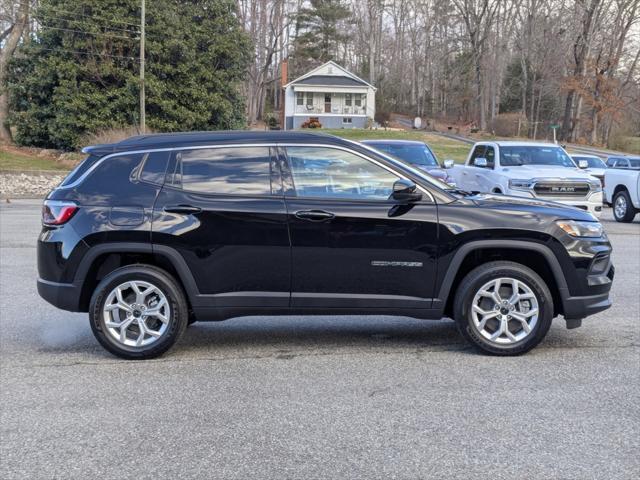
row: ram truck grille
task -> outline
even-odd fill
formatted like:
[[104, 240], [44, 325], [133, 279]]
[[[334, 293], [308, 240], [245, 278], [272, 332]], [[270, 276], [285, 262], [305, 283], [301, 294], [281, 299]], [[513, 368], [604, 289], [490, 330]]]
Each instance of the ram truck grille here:
[[590, 186], [588, 182], [549, 182], [542, 181], [535, 184], [533, 190], [538, 197], [584, 197], [588, 195], [590, 191]]

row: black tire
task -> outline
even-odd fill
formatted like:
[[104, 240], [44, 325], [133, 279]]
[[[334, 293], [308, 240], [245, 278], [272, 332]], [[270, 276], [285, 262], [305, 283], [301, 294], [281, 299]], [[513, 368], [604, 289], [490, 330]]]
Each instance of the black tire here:
[[[630, 197], [628, 191], [622, 190], [614, 196], [613, 203], [613, 211], [614, 217], [617, 222], [625, 223], [629, 223], [633, 221], [636, 214], [636, 210], [633, 205]], [[624, 204], [626, 207], [624, 210], [624, 214], [618, 215], [617, 208], [617, 204], [619, 199], [624, 200]]]
[[[124, 359], [137, 360], [149, 359], [162, 355], [177, 341], [186, 328], [188, 320], [188, 306], [182, 289], [172, 276], [163, 270], [153, 266], [140, 264], [123, 267], [115, 270], [106, 276], [95, 289], [91, 299], [89, 313], [91, 328], [96, 338], [103, 347], [113, 354]], [[122, 283], [134, 280], [148, 282], [157, 287], [165, 296], [170, 307], [166, 331], [163, 335], [151, 344], [146, 346], [129, 346], [119, 342], [107, 332], [103, 316], [104, 305], [110, 292]]]
[[[511, 356], [525, 353], [538, 345], [546, 335], [552, 322], [554, 309], [552, 296], [546, 284], [539, 275], [526, 266], [511, 261], [496, 261], [487, 263], [476, 268], [466, 275], [458, 287], [454, 301], [454, 317], [459, 331], [470, 343], [485, 353], [502, 356]], [[527, 285], [536, 297], [539, 312], [537, 322], [529, 334], [520, 341], [507, 345], [499, 345], [483, 337], [473, 323], [471, 312], [473, 299], [482, 286], [493, 280], [504, 277], [515, 279]]]

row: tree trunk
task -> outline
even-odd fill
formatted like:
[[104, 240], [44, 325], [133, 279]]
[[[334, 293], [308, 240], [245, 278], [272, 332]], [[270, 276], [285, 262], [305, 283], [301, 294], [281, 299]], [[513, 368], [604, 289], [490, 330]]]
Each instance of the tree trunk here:
[[9, 113], [9, 104], [8, 95], [6, 91], [6, 71], [7, 65], [14, 53], [26, 27], [28, 22], [29, 10], [29, 0], [21, 0], [20, 7], [18, 12], [16, 21], [7, 37], [0, 53], [0, 140], [7, 142], [12, 142], [13, 140], [11, 132], [7, 124]]

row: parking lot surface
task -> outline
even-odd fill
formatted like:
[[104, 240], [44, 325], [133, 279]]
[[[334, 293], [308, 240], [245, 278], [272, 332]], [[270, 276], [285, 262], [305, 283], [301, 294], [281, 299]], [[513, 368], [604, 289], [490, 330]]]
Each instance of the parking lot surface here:
[[423, 321], [400, 317], [255, 317], [192, 325], [170, 353], [154, 361], [128, 362], [111, 357], [94, 341], [86, 315], [60, 311], [41, 300], [36, 291], [36, 240], [40, 227], [40, 201], [20, 200], [0, 205], [0, 479], [101, 478], [332, 479], [419, 478], [636, 479], [640, 471], [640, 215], [633, 224], [616, 224], [606, 210], [604, 224], [613, 244], [617, 270], [612, 295], [614, 307], [583, 322], [582, 328], [567, 331], [562, 320], [555, 321], [545, 341], [529, 354], [512, 359], [481, 356], [464, 343], [451, 321]]

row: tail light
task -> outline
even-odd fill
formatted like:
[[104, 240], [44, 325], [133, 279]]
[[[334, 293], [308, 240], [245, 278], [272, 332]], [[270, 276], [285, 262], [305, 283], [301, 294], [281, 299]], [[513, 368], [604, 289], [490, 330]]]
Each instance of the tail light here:
[[69, 221], [78, 209], [78, 207], [74, 202], [65, 201], [45, 200], [42, 210], [42, 222], [46, 225], [61, 225]]

